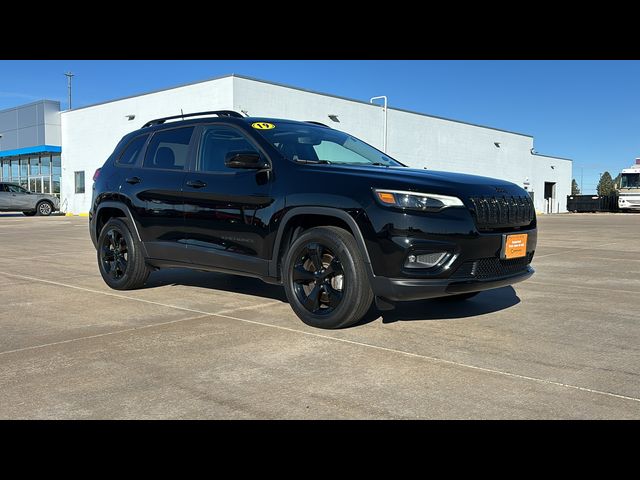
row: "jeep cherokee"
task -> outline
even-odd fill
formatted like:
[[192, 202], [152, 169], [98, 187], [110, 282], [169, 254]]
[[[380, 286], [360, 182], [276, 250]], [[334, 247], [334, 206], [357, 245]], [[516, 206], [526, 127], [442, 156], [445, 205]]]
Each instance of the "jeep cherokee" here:
[[95, 176], [89, 228], [103, 280], [113, 289], [141, 288], [153, 269], [180, 267], [257, 277], [269, 283], [282, 284], [292, 308], [304, 323], [321, 328], [340, 328], [357, 323], [374, 303], [381, 310], [393, 308], [394, 302], [441, 297], [465, 299], [485, 290], [513, 284], [529, 278], [535, 271], [530, 267], [537, 241], [536, 216], [529, 194], [515, 184], [491, 178], [410, 168], [353, 136], [318, 123], [265, 118], [248, 118], [232, 111], [214, 111], [156, 119], [124, 137]]

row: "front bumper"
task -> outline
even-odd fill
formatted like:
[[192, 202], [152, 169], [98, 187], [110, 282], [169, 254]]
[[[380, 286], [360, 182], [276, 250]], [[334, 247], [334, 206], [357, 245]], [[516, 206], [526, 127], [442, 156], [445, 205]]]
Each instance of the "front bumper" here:
[[517, 274], [484, 280], [478, 279], [414, 279], [392, 278], [377, 276], [371, 279], [372, 289], [375, 295], [391, 301], [407, 301], [420, 300], [464, 293], [482, 291], [511, 285], [526, 280], [536, 272], [531, 266], [527, 266], [525, 270]]

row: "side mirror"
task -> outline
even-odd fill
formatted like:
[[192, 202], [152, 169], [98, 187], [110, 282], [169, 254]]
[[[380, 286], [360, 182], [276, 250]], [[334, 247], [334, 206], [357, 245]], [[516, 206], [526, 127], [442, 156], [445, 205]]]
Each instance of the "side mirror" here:
[[270, 164], [257, 153], [252, 151], [234, 151], [227, 154], [225, 161], [225, 166], [229, 168], [240, 169], [262, 170], [270, 168]]

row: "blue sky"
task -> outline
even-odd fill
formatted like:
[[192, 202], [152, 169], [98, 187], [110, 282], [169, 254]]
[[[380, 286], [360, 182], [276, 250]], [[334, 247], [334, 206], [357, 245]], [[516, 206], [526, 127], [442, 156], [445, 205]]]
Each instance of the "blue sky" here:
[[261, 61], [103, 61], [0, 61], [0, 109], [44, 98], [59, 100], [66, 109], [66, 79], [62, 73], [71, 70], [74, 74], [74, 107], [232, 73], [241, 74], [366, 101], [374, 95], [387, 95], [391, 106], [533, 135], [535, 148], [540, 153], [574, 159], [573, 176], [579, 181], [583, 170], [585, 193], [593, 193], [600, 173], [607, 170], [614, 176], [640, 156], [640, 61]]

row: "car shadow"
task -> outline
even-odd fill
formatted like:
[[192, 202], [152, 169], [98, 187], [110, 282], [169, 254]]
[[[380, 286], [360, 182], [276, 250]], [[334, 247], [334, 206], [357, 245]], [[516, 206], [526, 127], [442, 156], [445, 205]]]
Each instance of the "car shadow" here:
[[472, 298], [465, 300], [455, 300], [449, 297], [407, 302], [398, 302], [394, 310], [381, 312], [373, 306], [357, 325], [362, 325], [376, 320], [382, 317], [382, 322], [386, 324], [401, 321], [440, 320], [455, 320], [500, 311], [518, 304], [520, 300], [512, 286], [504, 287], [485, 291]]
[[[449, 297], [407, 302], [398, 302], [394, 310], [381, 312], [373, 305], [361, 321], [352, 326], [362, 325], [381, 319], [384, 324], [401, 321], [452, 320], [476, 316], [503, 310], [518, 304], [520, 300], [512, 286], [485, 291], [470, 299], [464, 300], [455, 300]], [[266, 283], [256, 278], [179, 268], [169, 268], [152, 272], [143, 288], [153, 288], [170, 285], [183, 285], [238, 293], [276, 300], [288, 303], [283, 287]]]
[[154, 288], [169, 285], [181, 285], [212, 289], [238, 293], [282, 301], [287, 302], [286, 296], [283, 287], [276, 285], [268, 284], [259, 279], [234, 275], [178, 268], [168, 268], [152, 272], [143, 288]]

